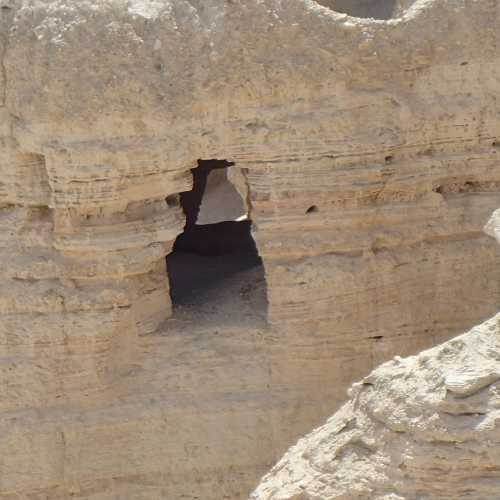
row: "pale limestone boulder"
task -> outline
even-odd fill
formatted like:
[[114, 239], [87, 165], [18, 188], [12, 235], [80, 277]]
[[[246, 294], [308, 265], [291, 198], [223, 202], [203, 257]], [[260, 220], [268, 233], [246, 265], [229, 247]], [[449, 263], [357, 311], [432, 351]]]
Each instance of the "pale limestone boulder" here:
[[500, 209], [495, 212], [489, 220], [484, 229], [486, 233], [496, 239], [500, 244]]

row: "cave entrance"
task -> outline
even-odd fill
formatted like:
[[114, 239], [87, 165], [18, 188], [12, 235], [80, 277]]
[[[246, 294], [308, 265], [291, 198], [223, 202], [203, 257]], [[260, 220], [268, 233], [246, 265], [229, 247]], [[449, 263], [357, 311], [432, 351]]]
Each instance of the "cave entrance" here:
[[199, 160], [197, 167], [191, 170], [193, 177], [193, 190], [180, 194], [180, 203], [186, 217], [186, 224], [184, 230], [175, 241], [172, 252], [167, 258], [167, 268], [170, 284], [170, 291], [174, 312], [195, 307], [198, 312], [222, 315], [224, 320], [231, 318], [241, 321], [255, 315], [265, 317], [266, 305], [264, 271], [251, 231], [252, 222], [249, 218], [247, 199], [247, 185], [243, 173], [231, 163], [224, 160]]
[[315, 0], [320, 4], [333, 10], [340, 13], [344, 13], [354, 17], [363, 18], [370, 18], [382, 20], [388, 20], [402, 14], [403, 8], [406, 4], [410, 5], [414, 1], [410, 0]]

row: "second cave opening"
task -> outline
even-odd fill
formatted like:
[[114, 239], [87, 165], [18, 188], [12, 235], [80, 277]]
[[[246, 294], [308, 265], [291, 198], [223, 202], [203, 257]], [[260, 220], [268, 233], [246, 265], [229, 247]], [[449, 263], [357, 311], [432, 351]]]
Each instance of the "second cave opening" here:
[[193, 190], [180, 194], [180, 202], [186, 218], [185, 230], [176, 239], [172, 252], [167, 258], [167, 267], [170, 284], [170, 292], [174, 310], [184, 307], [197, 307], [206, 311], [208, 307], [213, 313], [221, 313], [226, 317], [238, 318], [242, 315], [263, 315], [266, 305], [264, 271], [251, 231], [252, 223], [248, 216], [246, 184], [241, 171], [225, 160], [199, 160], [196, 168], [192, 169], [193, 181]]

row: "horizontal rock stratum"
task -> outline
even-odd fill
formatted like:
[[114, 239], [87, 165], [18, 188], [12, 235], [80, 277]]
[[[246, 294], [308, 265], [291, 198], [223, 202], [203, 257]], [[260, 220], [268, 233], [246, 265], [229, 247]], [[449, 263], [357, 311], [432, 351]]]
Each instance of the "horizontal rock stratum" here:
[[[406, 356], [439, 344], [494, 315], [500, 308], [500, 250], [481, 230], [500, 200], [499, 8], [496, 0], [358, 0], [0, 0], [0, 331], [0, 499], [177, 500], [245, 500], [259, 480], [292, 443], [337, 410], [349, 385], [395, 355]], [[185, 229], [201, 212], [205, 220], [223, 222], [218, 236], [209, 243], [207, 227]], [[239, 250], [243, 240], [254, 253], [249, 261], [224, 255], [227, 246]], [[204, 186], [225, 193], [226, 205], [216, 196], [202, 199]], [[235, 211], [245, 220], [222, 220], [221, 216]], [[197, 249], [196, 263], [178, 248]]]
[[[378, 368], [349, 390], [349, 401], [325, 424], [298, 442], [263, 479], [261, 485], [250, 495], [253, 500], [317, 500], [354, 499], [395, 500], [439, 499], [495, 499], [500, 489], [500, 338], [500, 313], [465, 334], [436, 347], [405, 359], [398, 357]], [[496, 211], [485, 226], [485, 232], [498, 239], [500, 233], [500, 211]]]
[[293, 447], [264, 479], [252, 496], [254, 500], [371, 499], [377, 500], [460, 499], [486, 500], [498, 498], [500, 487], [500, 314], [468, 332], [442, 345], [406, 359], [398, 358], [381, 366], [350, 389], [350, 401], [323, 426], [317, 429]]

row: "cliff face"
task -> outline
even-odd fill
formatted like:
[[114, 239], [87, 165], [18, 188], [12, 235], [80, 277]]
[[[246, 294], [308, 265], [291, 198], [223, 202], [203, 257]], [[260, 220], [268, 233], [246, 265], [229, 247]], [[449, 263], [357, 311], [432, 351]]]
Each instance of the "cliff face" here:
[[[350, 399], [327, 423], [299, 441], [264, 478], [251, 497], [256, 500], [359, 499], [398, 500], [471, 498], [476, 499], [492, 499], [497, 497], [500, 486], [500, 432], [498, 425], [500, 402], [500, 313], [465, 334], [415, 356], [404, 359], [398, 357], [378, 368], [349, 390]], [[500, 211], [496, 211], [486, 226], [486, 232], [500, 241]]]
[[341, 499], [367, 498], [392, 500], [425, 498], [442, 499], [462, 498], [491, 499], [498, 495], [500, 462], [498, 455], [500, 440], [498, 425], [500, 362], [498, 358], [500, 333], [500, 317], [497, 316], [466, 334], [416, 357], [391, 362], [381, 367], [353, 388], [351, 400], [327, 424], [299, 442], [277, 465], [251, 497], [257, 499]]
[[468, 333], [417, 356], [404, 359], [399, 358], [383, 365], [351, 389], [349, 402], [323, 426], [301, 440], [293, 447], [264, 479], [252, 496], [254, 500], [359, 499], [397, 500], [474, 498], [479, 499], [497, 498], [500, 485], [500, 459], [499, 455], [500, 433], [498, 426], [500, 399], [500, 314]]
[[[406, 355], [442, 342], [500, 309], [500, 252], [481, 228], [500, 200], [498, 2], [402, 2], [387, 20], [355, 19], [311, 0], [100, 1], [1, 1], [0, 68], [0, 251], [2, 258], [0, 308], [0, 498], [201, 498], [210, 500], [245, 498], [257, 479], [295, 439], [335, 410], [349, 384], [395, 354]], [[198, 159], [234, 162], [229, 179], [243, 200], [265, 272], [241, 266], [221, 273], [212, 262], [201, 269], [206, 281], [218, 283], [172, 311], [168, 277], [200, 273], [178, 260], [164, 262], [186, 222], [177, 194], [191, 190]]]

